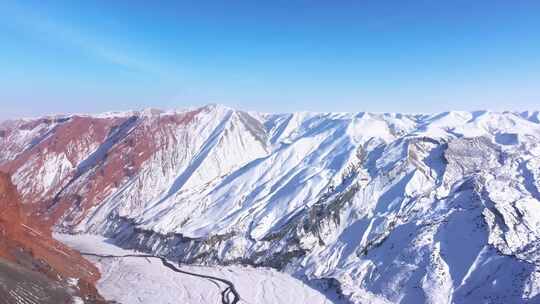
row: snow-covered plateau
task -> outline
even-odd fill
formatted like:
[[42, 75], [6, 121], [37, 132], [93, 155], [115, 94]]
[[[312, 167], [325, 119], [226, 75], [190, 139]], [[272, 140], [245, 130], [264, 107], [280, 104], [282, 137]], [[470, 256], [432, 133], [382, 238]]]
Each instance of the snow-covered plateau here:
[[[10, 172], [28, 210], [32, 210], [36, 220], [52, 225], [57, 232], [100, 235], [122, 248], [156, 255], [184, 264], [209, 266], [208, 271], [242, 282], [250, 280], [263, 283], [266, 273], [271, 287], [253, 288], [253, 292], [271, 292], [266, 297], [275, 303], [298, 303], [280, 299], [279, 286], [308, 283], [320, 290], [340, 293], [346, 302], [357, 303], [540, 303], [540, 121], [538, 112], [448, 112], [433, 114], [345, 113], [312, 113], [272, 114], [238, 111], [217, 104], [183, 111], [165, 112], [154, 110], [102, 115], [72, 115], [8, 121], [0, 124], [0, 169]], [[105, 275], [100, 282], [106, 296], [112, 294], [120, 276], [137, 277], [129, 268], [140, 269], [153, 282], [161, 282], [145, 269], [154, 262], [127, 259], [98, 262]], [[261, 266], [260, 271], [240, 265]]]

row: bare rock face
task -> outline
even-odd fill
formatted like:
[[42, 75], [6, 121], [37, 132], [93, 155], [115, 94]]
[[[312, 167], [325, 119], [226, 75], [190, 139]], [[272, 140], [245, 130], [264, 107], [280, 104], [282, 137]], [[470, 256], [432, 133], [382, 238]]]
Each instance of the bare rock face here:
[[337, 288], [351, 303], [515, 303], [540, 301], [539, 261], [540, 215], [540, 128], [537, 112], [449, 112], [430, 115], [351, 113], [305, 113], [277, 114], [249, 113], [214, 105], [201, 108], [170, 112], [154, 111], [132, 112], [89, 116], [81, 115], [11, 121], [0, 125], [0, 168], [10, 173], [24, 203], [20, 211], [8, 211], [43, 227], [66, 232], [104, 234], [122, 246], [155, 253], [188, 263], [217, 264], [247, 264], [269, 266]]
[[4, 235], [8, 232], [19, 228], [20, 225], [9, 225], [13, 223], [18, 223], [22, 224], [25, 223], [25, 218], [20, 208], [20, 204], [18, 194], [8, 175], [6, 173], [0, 172], [0, 222], [2, 226], [0, 226]]
[[[52, 239], [49, 232], [33, 225], [31, 219], [27, 218], [22, 211], [18, 193], [7, 174], [0, 172], [0, 266], [2, 275], [0, 279], [0, 298], [11, 303], [21, 301], [27, 303], [70, 303], [73, 297], [78, 297], [90, 303], [99, 303], [104, 302], [96, 291], [93, 285], [99, 277], [97, 270], [77, 253]], [[70, 282], [76, 278], [76, 285]]]
[[0, 298], [2, 303], [39, 303], [48, 304], [69, 303], [73, 303], [73, 297], [66, 288], [41, 273], [29, 270], [16, 264], [10, 262], [6, 260], [0, 259]]

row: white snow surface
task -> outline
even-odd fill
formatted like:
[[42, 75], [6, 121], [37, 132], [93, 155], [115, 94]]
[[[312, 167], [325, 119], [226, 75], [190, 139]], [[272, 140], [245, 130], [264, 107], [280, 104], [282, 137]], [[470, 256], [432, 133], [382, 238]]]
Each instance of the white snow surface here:
[[[227, 287], [222, 283], [175, 272], [164, 266], [158, 259], [133, 257], [119, 258], [108, 258], [86, 257], [91, 261], [96, 264], [102, 276], [97, 285], [98, 291], [107, 300], [114, 300], [124, 304], [137, 304], [141, 303], [168, 304], [184, 303], [189, 304], [212, 304], [221, 302], [220, 292]], [[310, 304], [331, 304], [330, 300], [318, 291], [306, 285], [301, 281], [272, 269], [237, 266], [224, 266], [212, 267], [183, 265], [178, 267], [186, 271], [223, 278], [232, 282], [240, 295], [241, 299], [238, 303], [247, 304], [251, 303], [264, 304], [287, 303]], [[78, 235], [54, 234], [56, 239], [79, 251], [108, 255], [145, 254], [136, 251], [122, 249], [112, 244], [102, 237], [94, 235]]]
[[[540, 126], [537, 112], [456, 111], [432, 114], [352, 113], [310, 113], [272, 114], [250, 113], [214, 105], [199, 109], [193, 120], [181, 126], [169, 126], [160, 119], [168, 115], [188, 115], [183, 112], [148, 111], [138, 114], [139, 120], [133, 129], [157, 125], [151, 145], [157, 149], [138, 171], [105, 188], [89, 212], [81, 213], [74, 207], [57, 225], [57, 229], [108, 235], [119, 245], [182, 260], [189, 263], [216, 264], [244, 263], [271, 266], [301, 278], [333, 281], [350, 303], [540, 303]], [[37, 192], [54, 187], [70, 168], [61, 155], [45, 157], [47, 168], [58, 168], [55, 174], [43, 169], [34, 175], [27, 166], [20, 167], [13, 177], [17, 186]], [[18, 130], [1, 140], [6, 149], [0, 151], [0, 160], [13, 159], [32, 141], [33, 130]], [[97, 165], [84, 173], [63, 190], [63, 195], [85, 195], [72, 192], [93, 181], [100, 169]], [[86, 164], [89, 153], [86, 148], [79, 158]], [[96, 150], [110, 143], [98, 143]]]

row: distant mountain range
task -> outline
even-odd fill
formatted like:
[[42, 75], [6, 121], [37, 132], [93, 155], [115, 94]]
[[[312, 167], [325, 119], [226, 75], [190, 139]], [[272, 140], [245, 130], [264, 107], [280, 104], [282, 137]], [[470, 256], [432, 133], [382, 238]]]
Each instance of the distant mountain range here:
[[165, 256], [186, 263], [268, 266], [337, 290], [352, 303], [540, 303], [540, 112], [449, 112], [434, 114], [350, 113], [310, 113], [272, 114], [241, 111], [218, 105], [209, 106], [170, 112], [151, 110], [95, 115], [70, 115], [5, 121], [0, 124], [0, 170], [9, 173], [20, 194], [26, 216], [40, 226], [63, 232], [100, 234], [109, 237], [118, 245]]

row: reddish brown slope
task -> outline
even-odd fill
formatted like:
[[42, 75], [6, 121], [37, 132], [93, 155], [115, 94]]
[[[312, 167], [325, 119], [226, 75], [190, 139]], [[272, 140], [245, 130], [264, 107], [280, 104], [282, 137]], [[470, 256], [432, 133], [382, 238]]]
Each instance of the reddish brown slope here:
[[67, 287], [67, 278], [79, 278], [79, 283], [77, 293], [82, 297], [88, 300], [94, 300], [98, 303], [102, 300], [97, 293], [93, 285], [99, 278], [99, 273], [96, 268], [77, 253], [51, 238], [50, 231], [45, 231], [33, 226], [21, 211], [19, 196], [7, 173], [0, 172], [0, 258], [16, 263], [30, 270], [44, 273], [51, 279]]
[[100, 117], [78, 116], [13, 121], [8, 124], [0, 124], [0, 171], [11, 173], [17, 186], [13, 186], [7, 174], [1, 174], [0, 223], [0, 258], [4, 258], [54, 277], [60, 276], [64, 280], [69, 277], [81, 278], [80, 283], [83, 292], [90, 296], [96, 294], [93, 285], [99, 277], [98, 271], [78, 254], [52, 239], [50, 233], [52, 225], [73, 226], [85, 217], [87, 212], [133, 175], [138, 173], [143, 163], [151, 158], [157, 151], [173, 147], [183, 138], [176, 133], [195, 121], [202, 109], [171, 115], [137, 114], [112, 117]]
[[[28, 121], [17, 121], [5, 126], [0, 125], [0, 160], [0, 169], [13, 175], [23, 201], [23, 213], [31, 217], [35, 226], [38, 222], [47, 230], [53, 225], [62, 225], [68, 227], [78, 224], [86, 215], [88, 210], [100, 203], [117, 187], [122, 185], [128, 179], [139, 172], [143, 163], [155, 155], [157, 151], [164, 150], [182, 140], [174, 133], [195, 121], [203, 109], [196, 110], [170, 115], [143, 115], [139, 113], [115, 117], [101, 117], [73, 116], [61, 119], [40, 119]], [[46, 174], [56, 177], [54, 179], [44, 180]], [[62, 157], [64, 164], [57, 159]]]

